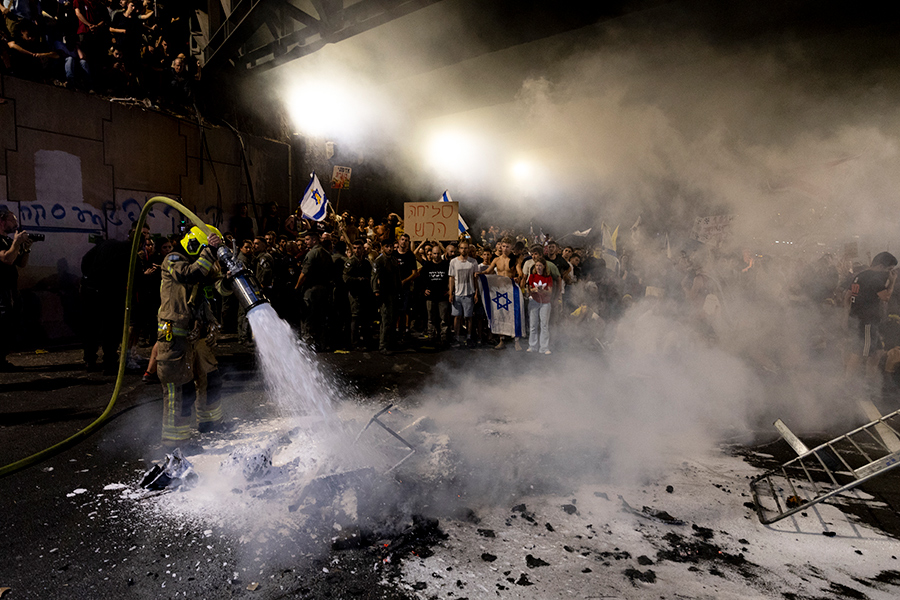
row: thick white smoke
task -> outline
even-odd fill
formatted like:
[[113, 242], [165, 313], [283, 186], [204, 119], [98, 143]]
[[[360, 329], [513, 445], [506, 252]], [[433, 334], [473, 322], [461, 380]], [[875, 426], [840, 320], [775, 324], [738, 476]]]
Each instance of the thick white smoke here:
[[[839, 252], [849, 243], [858, 243], [862, 262], [877, 251], [892, 249], [900, 123], [893, 98], [900, 87], [878, 25], [843, 29], [841, 14], [792, 14], [789, 8], [720, 14], [679, 3], [489, 52], [490, 40], [465, 35], [470, 3], [448, 0], [326, 49], [277, 73], [275, 85], [285, 89], [299, 76], [356, 82], [352, 95], [366, 105], [369, 122], [359, 122], [351, 145], [398, 180], [398, 194], [432, 199], [448, 188], [472, 225], [533, 224], [557, 235], [605, 222], [627, 227], [641, 215], [645, 243], [631, 247], [638, 275], [665, 250], [661, 237], [669, 232], [677, 255], [696, 216], [735, 215], [729, 251], [781, 255], [762, 270], [752, 295], [731, 280], [717, 346], [692, 338], [676, 313], [626, 316], [610, 359], [578, 353], [545, 366], [511, 366], [501, 377], [448, 373], [430, 392], [444, 401], [428, 409], [465, 444], [473, 462], [500, 455], [513, 468], [520, 460], [586, 466], [583, 457], [602, 450], [609, 473], [643, 472], [649, 454], [664, 458], [673, 444], [707, 444], [740, 427], [767, 427], [774, 417], [792, 418], [798, 427], [822, 427], [852, 420], [853, 408], [841, 386], [836, 319], [796, 300], [801, 266], [826, 251]], [[429, 164], [425, 150], [430, 136], [450, 130], [475, 138], [465, 169]], [[538, 428], [536, 433], [478, 441], [481, 420], [494, 414]], [[829, 351], [820, 356], [811, 350], [822, 330], [831, 335]], [[528, 162], [524, 180], [511, 175], [510, 167]], [[677, 351], [661, 351], [656, 336], [676, 343]], [[775, 241], [792, 241], [786, 252]], [[566, 449], [579, 458], [565, 462]]]
[[[500, 221], [514, 209], [517, 216], [571, 228], [587, 214], [610, 221], [632, 222], [642, 212], [645, 224], [660, 232], [688, 226], [695, 216], [728, 212], [739, 216], [736, 226], [744, 239], [767, 243], [784, 236], [837, 244], [848, 235], [865, 235], [883, 245], [891, 232], [883, 223], [897, 187], [897, 111], [891, 100], [898, 83], [877, 43], [879, 32], [814, 26], [798, 33], [776, 22], [799, 18], [786, 9], [775, 10], [765, 28], [739, 30], [738, 41], [723, 41], [736, 33], [687, 6], [672, 6], [632, 18], [620, 18], [490, 52], [490, 40], [465, 36], [476, 16], [466, 1], [437, 4], [313, 54], [272, 73], [274, 84], [288, 99], [298, 80], [317, 81], [329, 104], [344, 107], [336, 122], [354, 130], [337, 132], [370, 161], [378, 162], [388, 146], [399, 150], [404, 160], [389, 160], [381, 174], [405, 183], [404, 194], [428, 198], [448, 187], [470, 212]], [[468, 164], [435, 166], [428, 156], [429, 139], [449, 130], [473, 138]], [[523, 179], [511, 170], [524, 161], [532, 166]], [[497, 22], [497, 35], [504, 35], [505, 22]], [[563, 208], [570, 219], [558, 217]]]

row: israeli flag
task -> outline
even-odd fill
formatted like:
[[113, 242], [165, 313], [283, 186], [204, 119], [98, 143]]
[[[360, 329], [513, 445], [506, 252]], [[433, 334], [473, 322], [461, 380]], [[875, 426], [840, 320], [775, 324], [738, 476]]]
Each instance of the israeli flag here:
[[601, 241], [603, 252], [606, 256], [607, 264], [614, 267], [615, 272], [618, 273], [620, 268], [620, 263], [617, 252], [617, 243], [618, 227], [611, 233], [608, 225], [602, 222], [601, 225], [601, 231], [602, 237]]
[[[464, 234], [468, 229], [468, 227], [460, 213], [458, 220], [458, 227], [460, 234]], [[447, 191], [446, 190], [442, 195], [440, 202], [450, 202], [452, 201]]]
[[480, 297], [486, 313], [492, 333], [520, 338], [524, 336], [524, 298], [519, 288], [511, 278], [504, 276], [477, 274], [477, 280]]
[[316, 221], [321, 221], [325, 219], [327, 212], [327, 205], [328, 201], [324, 191], [314, 171], [313, 172], [300, 203], [302, 215], [306, 218], [310, 218]]

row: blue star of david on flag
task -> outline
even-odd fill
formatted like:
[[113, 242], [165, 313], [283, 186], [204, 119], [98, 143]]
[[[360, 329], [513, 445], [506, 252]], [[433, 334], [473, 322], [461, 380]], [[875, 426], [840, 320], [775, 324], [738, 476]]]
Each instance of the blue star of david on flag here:
[[480, 299], [493, 334], [520, 337], [524, 336], [524, 299], [519, 288], [511, 278], [505, 276], [478, 274], [476, 278], [476, 283], [480, 292]]
[[495, 296], [492, 301], [496, 304], [498, 310], [503, 310], [508, 312], [509, 307], [513, 302], [510, 300], [508, 292], [497, 292]]
[[303, 216], [318, 221], [324, 220], [327, 214], [327, 207], [328, 201], [323, 189], [314, 171], [300, 203], [300, 206]]

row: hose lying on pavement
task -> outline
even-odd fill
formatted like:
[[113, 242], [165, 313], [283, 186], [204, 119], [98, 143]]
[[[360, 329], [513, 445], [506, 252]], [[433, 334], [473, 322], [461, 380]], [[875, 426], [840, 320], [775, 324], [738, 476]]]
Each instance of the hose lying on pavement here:
[[0, 468], [0, 477], [6, 476], [38, 463], [80, 442], [104, 424], [109, 417], [118, 398], [122, 385], [128, 353], [129, 332], [132, 291], [137, 260], [137, 255], [143, 239], [142, 230], [151, 206], [158, 203], [166, 204], [179, 211], [205, 233], [210, 234], [207, 226], [199, 217], [179, 202], [163, 196], [156, 196], [146, 202], [136, 223], [129, 264], [125, 302], [125, 310], [123, 331], [117, 378], [113, 393], [105, 410], [95, 421], [68, 438], [58, 443], [32, 455], [4, 466]]

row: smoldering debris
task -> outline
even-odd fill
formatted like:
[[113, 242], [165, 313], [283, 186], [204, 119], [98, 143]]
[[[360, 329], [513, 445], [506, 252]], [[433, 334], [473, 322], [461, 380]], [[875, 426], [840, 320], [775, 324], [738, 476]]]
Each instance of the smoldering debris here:
[[151, 490], [176, 489], [187, 489], [197, 484], [199, 478], [192, 465], [183, 455], [180, 448], [175, 448], [171, 454], [167, 454], [164, 461], [151, 467], [144, 475], [138, 485], [142, 488]]
[[[649, 591], [687, 583], [686, 592], [701, 595], [700, 585], [763, 590], [770, 575], [773, 561], [781, 568], [792, 560], [788, 551], [769, 558], [774, 531], [762, 530], [737, 493], [730, 494], [716, 484], [742, 479], [756, 471], [738, 459], [720, 464], [708, 457], [699, 465], [674, 460], [667, 476], [626, 487], [612, 482], [567, 489], [562, 495], [520, 495], [497, 511], [493, 505], [458, 497], [454, 508], [445, 503], [450, 491], [462, 491], [459, 468], [446, 480], [429, 471], [431, 463], [423, 450], [390, 475], [372, 467], [339, 472], [298, 433], [292, 442], [266, 446], [277, 437], [267, 425], [264, 431], [255, 430], [243, 446], [211, 447], [196, 459], [201, 483], [181, 494], [165, 494], [139, 503], [179, 517], [178, 508], [194, 505], [192, 529], [237, 534], [236, 552], [242, 561], [260, 559], [268, 569], [297, 569], [296, 583], [315, 597], [337, 587], [359, 590], [372, 580], [408, 593], [475, 598], [493, 596], [495, 591], [527, 589], [531, 597], [543, 597], [563, 581], [577, 593], [598, 587], [608, 596], [650, 598]], [[266, 472], [246, 480], [240, 467], [217, 488], [207, 487], [222, 462], [237, 455], [272, 461]], [[420, 443], [436, 432], [418, 431], [413, 414], [397, 410], [391, 421], [409, 439]], [[625, 510], [611, 495], [643, 499], [644, 509]], [[253, 572], [236, 579], [245, 587], [249, 581], [264, 581]], [[872, 563], [877, 572], [888, 570], [889, 561]], [[878, 556], [869, 546], [863, 546], [866, 561]], [[850, 586], [854, 583], [835, 574], [833, 583]], [[460, 457], [450, 439], [446, 455]], [[227, 492], [230, 487], [242, 490], [240, 494]], [[166, 520], [177, 527], [179, 518]], [[213, 503], [203, 494], [216, 495]]]
[[657, 553], [657, 563], [664, 561], [680, 563], [707, 563], [713, 566], [718, 567], [726, 565], [738, 571], [746, 578], [755, 577], [750, 565], [742, 553], [734, 554], [728, 552], [711, 541], [713, 536], [699, 535], [695, 532], [694, 537], [688, 538], [673, 532], [669, 532], [661, 538], [668, 544], [667, 548], [660, 549]]
[[248, 481], [264, 476], [272, 465], [272, 459], [280, 440], [276, 437], [259, 443], [255, 443], [242, 446], [231, 452], [220, 464], [219, 471], [224, 475], [229, 476], [239, 473]]
[[545, 561], [530, 554], [527, 554], [525, 558], [526, 566], [531, 569], [546, 566], [550, 566], [550, 563]]
[[[627, 512], [633, 514], [642, 518], [651, 520], [669, 525], [684, 525], [685, 522], [674, 517], [664, 510], [658, 510], [644, 505], [640, 511], [639, 511], [630, 506], [620, 494], [618, 497], [621, 502], [623, 512]], [[671, 493], [667, 488], [667, 493]]]
[[[452, 485], [455, 465], [449, 437], [436, 431], [431, 421], [396, 409], [389, 416], [390, 428], [374, 428], [354, 447], [351, 438], [321, 439], [301, 428], [285, 432], [284, 419], [248, 423], [217, 444], [211, 440], [204, 453], [186, 461], [179, 450], [146, 472], [140, 485], [162, 491], [150, 496], [126, 485], [119, 499], [130, 503], [134, 510], [143, 510], [174, 522], [194, 522], [201, 528], [216, 527], [236, 538], [241, 553], [279, 563], [291, 555], [320, 556], [330, 551], [376, 548], [380, 560], [397, 561], [404, 557], [429, 555], [428, 547], [441, 540], [441, 525], [428, 508], [435, 489], [443, 490]], [[471, 508], [457, 505], [451, 514], [462, 522], [478, 523], [479, 518]], [[352, 409], [344, 415], [347, 430], [359, 430], [358, 417]], [[395, 469], [389, 468], [412, 447], [418, 450], [414, 457]], [[164, 494], [177, 487], [186, 493]], [[358, 466], [364, 458], [375, 466]], [[396, 432], [403, 431], [402, 444]]]
[[441, 530], [438, 519], [430, 518], [419, 515], [413, 515], [411, 524], [403, 529], [385, 548], [386, 560], [393, 556], [401, 556], [410, 554], [423, 558], [428, 558], [434, 554], [432, 546], [450, 537]]
[[634, 568], [629, 568], [624, 571], [624, 575], [632, 582], [640, 581], [646, 583], [656, 583], [656, 573], [652, 570], [648, 570], [644, 572]]

